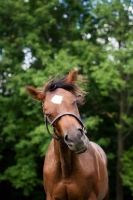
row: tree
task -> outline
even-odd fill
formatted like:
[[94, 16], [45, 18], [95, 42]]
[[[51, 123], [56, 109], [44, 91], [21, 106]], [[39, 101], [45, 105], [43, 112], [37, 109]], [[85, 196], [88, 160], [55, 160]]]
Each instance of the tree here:
[[[131, 157], [130, 150], [132, 146], [132, 103], [133, 96], [132, 91], [133, 82], [132, 81], [133, 72], [132, 65], [132, 9], [132, 1], [92, 1], [88, 0], [84, 1], [74, 1], [66, 0], [60, 1], [54, 0], [50, 1], [38, 0], [22, 0], [0, 1], [0, 39], [0, 111], [0, 186], [6, 198], [21, 199], [43, 199], [44, 195], [42, 183], [42, 172], [43, 158], [50, 140], [45, 130], [41, 105], [28, 97], [24, 89], [24, 85], [32, 85], [36, 87], [42, 87], [45, 82], [51, 77], [59, 74], [60, 77], [73, 68], [78, 67], [80, 74], [84, 75], [81, 85], [88, 93], [86, 97], [86, 104], [79, 108], [82, 117], [86, 124], [89, 138], [99, 143], [105, 150], [109, 159], [109, 169], [110, 183], [114, 188], [115, 180], [114, 170], [116, 161], [117, 135], [122, 148], [118, 148], [119, 153], [118, 158], [118, 167], [121, 167], [120, 157], [123, 156], [122, 163], [123, 169], [121, 172], [123, 179], [123, 184], [127, 186], [132, 190], [130, 177], [132, 177], [129, 170], [127, 174], [125, 170], [127, 159], [130, 164]], [[117, 169], [117, 179], [118, 187], [122, 192], [122, 187], [120, 174]], [[114, 199], [114, 191], [111, 187], [111, 198]], [[117, 199], [122, 200], [122, 196], [120, 197], [117, 189]], [[83, 81], [87, 81], [86, 87]], [[7, 187], [9, 192], [5, 192]]]

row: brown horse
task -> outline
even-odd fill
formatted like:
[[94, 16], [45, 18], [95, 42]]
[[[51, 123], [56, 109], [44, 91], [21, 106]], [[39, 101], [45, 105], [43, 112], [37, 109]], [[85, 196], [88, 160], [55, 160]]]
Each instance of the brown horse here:
[[[44, 87], [43, 92], [31, 86], [26, 86], [26, 89], [28, 92], [34, 99], [42, 101], [44, 115], [45, 113], [46, 127], [48, 132], [53, 138], [50, 144], [45, 158], [43, 174], [44, 176], [44, 186], [47, 196], [47, 200], [108, 200], [108, 184], [107, 163], [106, 156], [104, 152], [101, 147], [94, 143], [89, 141], [86, 135], [85, 127], [80, 118], [79, 112], [77, 107], [77, 103], [81, 103], [82, 101], [83, 92], [76, 84], [78, 73], [78, 69], [73, 69], [68, 75], [58, 80], [52, 80], [47, 83]], [[53, 127], [54, 135], [52, 135], [49, 131], [47, 124], [48, 120]]]

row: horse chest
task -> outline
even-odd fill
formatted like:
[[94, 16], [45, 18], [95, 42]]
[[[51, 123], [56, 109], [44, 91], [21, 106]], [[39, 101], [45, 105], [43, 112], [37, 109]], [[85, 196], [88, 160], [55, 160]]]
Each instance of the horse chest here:
[[87, 186], [83, 181], [79, 179], [78, 181], [74, 181], [67, 179], [69, 180], [65, 179], [67, 180], [62, 180], [56, 184], [54, 188], [51, 196], [55, 198], [52, 199], [58, 200], [62, 200], [62, 199], [66, 200], [70, 199], [68, 200], [85, 200], [89, 199], [88, 197], [94, 196], [94, 193], [92, 192], [90, 192], [91, 187], [87, 184]]
[[[56, 167], [54, 168], [53, 169], [53, 173], [52, 173], [51, 172], [51, 176], [47, 177], [46, 181], [48, 186], [50, 186], [47, 191], [46, 187], [46, 193], [50, 195], [52, 198], [52, 200], [54, 199], [57, 200], [85, 200], [89, 199], [88, 197], [95, 196], [94, 192], [92, 191], [94, 186], [94, 183], [92, 179], [92, 175], [91, 172], [86, 173], [86, 170], [84, 173], [79, 170], [75, 171], [75, 170], [71, 172], [68, 176], [66, 174], [66, 177], [62, 177], [61, 173], [58, 172], [60, 171], [56, 171]], [[91, 199], [89, 200], [93, 200], [93, 198], [90, 198]], [[52, 176], [52, 174], [53, 174], [55, 175]], [[95, 197], [94, 199], [96, 199]]]

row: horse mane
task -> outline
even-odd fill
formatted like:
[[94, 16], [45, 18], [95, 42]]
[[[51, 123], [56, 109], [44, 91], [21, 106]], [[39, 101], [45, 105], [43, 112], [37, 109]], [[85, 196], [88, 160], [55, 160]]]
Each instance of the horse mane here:
[[67, 76], [65, 76], [57, 80], [56, 79], [52, 79], [45, 84], [43, 90], [44, 94], [49, 91], [50, 92], [51, 92], [57, 89], [57, 88], [61, 88], [66, 90], [74, 94], [77, 100], [78, 104], [83, 104], [84, 102], [84, 97], [86, 93], [83, 89], [78, 86], [77, 84], [69, 83], [65, 80], [67, 80]]

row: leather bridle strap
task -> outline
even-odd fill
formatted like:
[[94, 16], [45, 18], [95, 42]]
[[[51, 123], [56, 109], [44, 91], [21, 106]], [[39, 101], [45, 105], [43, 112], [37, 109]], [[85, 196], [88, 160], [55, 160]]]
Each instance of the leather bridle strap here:
[[55, 122], [61, 118], [62, 117], [66, 115], [68, 115], [72, 116], [77, 119], [77, 120], [81, 125], [84, 130], [85, 130], [85, 127], [83, 123], [80, 118], [79, 118], [74, 114], [70, 112], [66, 112], [62, 114], [61, 114], [56, 117], [55, 118], [51, 123], [50, 120], [49, 120], [47, 115], [45, 115], [45, 120], [46, 128], [48, 133], [52, 138], [62, 142], [64, 142], [64, 139], [61, 138], [56, 132], [57, 131], [54, 131], [57, 137], [54, 137], [50, 132], [48, 126], [48, 120], [51, 126], [52, 125], [53, 126]]
[[80, 118], [79, 118], [74, 114], [70, 112], [66, 112], [62, 114], [61, 114], [56, 117], [55, 118], [52, 122], [50, 122], [51, 125], [55, 125], [54, 124], [58, 119], [59, 121], [59, 118], [63, 117], [61, 116], [69, 115], [75, 117], [77, 120], [82, 126], [83, 129], [84, 125]]
[[52, 138], [61, 142], [65, 142], [64, 141], [56, 132], [55, 130], [54, 133], [55, 133], [57, 137], [55, 137], [51, 134], [49, 130], [48, 125], [49, 120], [47, 116], [44, 116], [45, 126], [46, 124], [46, 129], [51, 138]]

